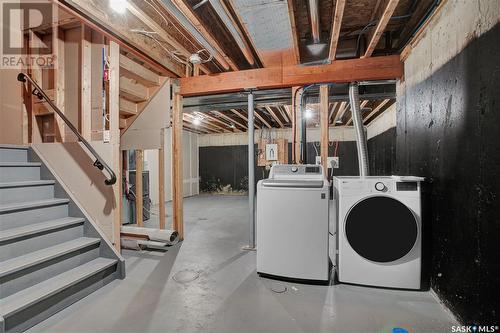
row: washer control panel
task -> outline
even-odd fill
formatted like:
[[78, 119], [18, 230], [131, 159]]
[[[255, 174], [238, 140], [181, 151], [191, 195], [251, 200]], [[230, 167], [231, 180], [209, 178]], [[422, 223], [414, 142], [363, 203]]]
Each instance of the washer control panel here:
[[270, 172], [269, 177], [271, 179], [288, 179], [292, 178], [295, 179], [299, 178], [304, 179], [308, 179], [323, 180], [323, 168], [318, 165], [298, 165], [282, 164], [280, 165], [273, 165]]

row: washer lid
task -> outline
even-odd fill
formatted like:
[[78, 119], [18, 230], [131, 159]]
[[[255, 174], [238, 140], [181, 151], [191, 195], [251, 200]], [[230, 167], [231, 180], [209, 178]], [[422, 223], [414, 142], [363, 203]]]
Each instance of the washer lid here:
[[409, 253], [417, 240], [418, 232], [417, 222], [413, 213], [408, 207], [399, 201], [390, 197], [384, 196], [377, 196], [364, 199], [353, 206], [349, 212], [345, 221], [345, 228], [347, 240], [352, 248], [361, 256], [369, 260], [377, 262], [391, 262], [400, 259]]

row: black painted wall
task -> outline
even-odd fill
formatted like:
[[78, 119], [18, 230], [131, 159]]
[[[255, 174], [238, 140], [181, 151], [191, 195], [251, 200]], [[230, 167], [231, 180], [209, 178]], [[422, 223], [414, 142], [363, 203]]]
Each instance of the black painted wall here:
[[[432, 201], [429, 213], [432, 238], [432, 254], [431, 285], [448, 306], [465, 324], [498, 325], [500, 321], [500, 97], [500, 23], [492, 29], [474, 40], [461, 52], [424, 81], [406, 88], [405, 95], [398, 97], [396, 148], [396, 173], [423, 176], [427, 177]], [[387, 165], [389, 158], [381, 164]]]

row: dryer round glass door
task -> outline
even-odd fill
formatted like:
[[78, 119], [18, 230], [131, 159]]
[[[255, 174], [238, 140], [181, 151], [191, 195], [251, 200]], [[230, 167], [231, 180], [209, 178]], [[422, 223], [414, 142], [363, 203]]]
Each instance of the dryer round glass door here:
[[391, 262], [400, 259], [409, 253], [413, 247], [417, 239], [418, 233], [418, 226], [414, 215], [410, 209], [399, 201], [389, 197], [383, 196], [377, 196], [364, 199], [353, 206], [349, 212], [346, 219], [345, 224], [346, 237], [351, 247], [361, 256], [369, 260], [377, 262]]

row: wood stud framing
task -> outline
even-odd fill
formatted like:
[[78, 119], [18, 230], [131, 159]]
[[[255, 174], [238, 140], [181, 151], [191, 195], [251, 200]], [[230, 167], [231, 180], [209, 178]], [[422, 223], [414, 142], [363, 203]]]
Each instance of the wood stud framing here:
[[346, 0], [337, 0], [335, 5], [335, 9], [333, 19], [330, 42], [329, 59], [330, 61], [334, 61], [335, 59], [338, 47], [338, 43], [340, 35], [340, 31], [346, 2]]

